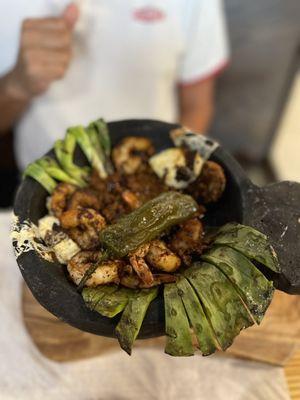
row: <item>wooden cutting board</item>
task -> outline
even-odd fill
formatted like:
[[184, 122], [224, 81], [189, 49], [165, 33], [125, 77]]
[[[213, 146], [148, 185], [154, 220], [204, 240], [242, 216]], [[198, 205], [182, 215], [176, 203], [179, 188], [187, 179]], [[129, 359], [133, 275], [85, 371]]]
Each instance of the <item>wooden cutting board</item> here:
[[[225, 356], [231, 355], [278, 365], [286, 365], [300, 347], [300, 296], [291, 296], [277, 290], [271, 305], [268, 310], [264, 319], [260, 326], [254, 326], [242, 332], [236, 339], [233, 345], [226, 351]], [[118, 349], [119, 345], [115, 339], [101, 337], [84, 332], [70, 326], [61, 321], [44, 309], [34, 298], [24, 283], [23, 298], [23, 314], [26, 327], [33, 341], [44, 356], [56, 361], [68, 361], [100, 355], [113, 349]], [[136, 341], [136, 346], [160, 346], [163, 352], [165, 339], [163, 337], [153, 339]]]
[[[300, 400], [300, 296], [290, 296], [282, 292], [276, 291], [272, 302], [261, 325], [252, 327], [244, 331], [237, 337], [233, 346], [224, 353], [220, 353], [225, 357], [233, 356], [284, 366], [287, 382], [292, 400]], [[70, 326], [61, 321], [44, 309], [34, 298], [24, 283], [23, 294], [23, 316], [26, 327], [33, 341], [41, 353], [46, 357], [54, 361], [63, 362], [98, 356], [111, 351], [121, 351], [115, 339], [101, 337], [84, 332]], [[162, 337], [158, 338], [136, 341], [135, 347], [160, 347], [163, 352], [165, 339]]]

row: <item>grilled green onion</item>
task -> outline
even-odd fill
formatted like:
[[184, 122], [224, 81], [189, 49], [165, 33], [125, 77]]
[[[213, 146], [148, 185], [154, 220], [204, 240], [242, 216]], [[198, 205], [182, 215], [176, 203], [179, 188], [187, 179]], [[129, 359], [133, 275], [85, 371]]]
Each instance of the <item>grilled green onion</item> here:
[[38, 164], [35, 161], [34, 163], [30, 163], [25, 170], [23, 174], [23, 178], [24, 177], [28, 176], [34, 179], [38, 182], [51, 194], [54, 190], [57, 184], [55, 180]]
[[76, 141], [85, 155], [91, 166], [98, 172], [99, 176], [103, 179], [107, 178], [107, 173], [101, 156], [96, 149], [93, 144], [88, 133], [83, 126], [77, 126], [68, 129], [68, 133], [72, 134], [75, 137]]
[[88, 128], [86, 129], [92, 143], [94, 147], [97, 151], [103, 162], [105, 166], [107, 173], [110, 174], [113, 172], [113, 167], [110, 159], [111, 149], [111, 143], [108, 129], [107, 125], [103, 119], [99, 119], [89, 124]]
[[73, 159], [76, 145], [76, 141], [73, 135], [71, 135], [67, 132], [65, 140], [57, 140], [54, 145], [55, 154], [57, 159], [64, 170], [72, 177], [76, 180], [78, 186], [82, 187], [86, 186], [86, 182], [88, 178], [90, 171], [90, 167], [80, 167], [74, 164]]
[[46, 156], [36, 161], [36, 163], [42, 167], [51, 177], [59, 181], [60, 181], [72, 184], [76, 186], [77, 185], [77, 181], [66, 173], [65, 171], [61, 169], [57, 162], [52, 158], [48, 156]]

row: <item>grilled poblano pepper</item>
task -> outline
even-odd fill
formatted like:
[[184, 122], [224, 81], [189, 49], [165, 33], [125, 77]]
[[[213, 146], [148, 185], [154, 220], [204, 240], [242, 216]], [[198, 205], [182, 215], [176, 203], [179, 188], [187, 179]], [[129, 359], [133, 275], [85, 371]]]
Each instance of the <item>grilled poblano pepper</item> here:
[[175, 356], [189, 356], [194, 355], [194, 351], [192, 341], [189, 323], [181, 297], [178, 292], [178, 288], [175, 283], [173, 284], [166, 284], [164, 288], [165, 325], [166, 343], [165, 352], [170, 355]]
[[203, 263], [197, 263], [193, 266], [185, 271], [184, 275], [194, 288], [204, 307], [205, 314], [210, 322], [222, 350], [226, 350], [232, 343], [234, 339], [242, 329], [252, 326], [253, 322], [235, 289], [231, 283], [221, 271], [213, 265], [205, 262]]
[[100, 232], [100, 243], [107, 249], [109, 253], [115, 257], [123, 257], [136, 250], [139, 246], [148, 242], [156, 238], [173, 226], [186, 220], [194, 215], [197, 210], [197, 204], [192, 197], [175, 192], [166, 192], [151, 200], [129, 214], [119, 219], [117, 223], [109, 226]]
[[130, 355], [131, 353], [133, 344], [139, 332], [147, 310], [150, 304], [157, 296], [158, 292], [158, 287], [154, 288], [148, 289], [143, 289], [135, 293], [130, 299], [124, 310], [120, 320], [116, 328], [115, 332], [119, 342], [121, 348], [125, 351]]
[[239, 251], [247, 257], [257, 261], [265, 266], [275, 272], [280, 272], [279, 263], [275, 251], [269, 243], [267, 237], [262, 233], [251, 227], [233, 223], [225, 225], [219, 229], [214, 244], [223, 244], [233, 248]]
[[197, 338], [198, 342], [198, 346], [203, 355], [209, 355], [215, 352], [216, 348], [216, 344], [213, 330], [212, 329], [203, 310], [202, 306], [193, 288], [187, 280], [187, 279], [182, 276], [177, 280], [176, 285], [178, 289], [178, 293], [182, 300], [191, 325]]
[[[140, 246], [154, 239], [171, 227], [186, 220], [195, 214], [198, 206], [194, 199], [191, 196], [169, 191], [171, 192], [166, 192], [151, 200], [129, 214], [119, 219], [117, 223], [109, 226], [101, 231], [99, 237], [100, 243], [105, 249], [101, 257], [101, 261], [111, 258], [121, 258], [136, 250]], [[87, 270], [80, 283], [77, 289], [79, 291], [83, 288], [84, 284], [97, 268], [97, 264]]]
[[262, 273], [256, 268], [254, 264], [238, 251], [226, 246], [215, 246], [201, 257], [203, 260], [213, 264], [222, 271], [233, 284], [241, 296], [255, 320], [259, 325], [272, 299], [274, 290], [272, 282], [268, 281]]

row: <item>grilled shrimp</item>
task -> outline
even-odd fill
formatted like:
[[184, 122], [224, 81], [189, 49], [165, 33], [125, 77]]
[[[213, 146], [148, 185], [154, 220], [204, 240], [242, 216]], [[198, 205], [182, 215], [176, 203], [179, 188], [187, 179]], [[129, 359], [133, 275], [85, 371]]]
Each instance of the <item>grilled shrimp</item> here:
[[167, 274], [154, 274], [153, 277], [153, 281], [151, 284], [147, 284], [142, 281], [141, 280], [134, 271], [131, 265], [126, 265], [122, 270], [122, 274], [120, 280], [121, 285], [122, 285], [129, 288], [148, 288], [159, 285], [163, 283], [171, 283], [176, 281], [176, 277], [175, 275]]
[[141, 283], [141, 281], [135, 272], [132, 266], [133, 265], [128, 264], [124, 266], [120, 272], [120, 284], [126, 287], [131, 288], [138, 288]]
[[132, 192], [128, 190], [126, 190], [122, 192], [122, 198], [125, 202], [131, 209], [135, 209], [141, 206], [141, 203], [137, 196]]
[[97, 210], [101, 209], [100, 208], [100, 201], [96, 194], [92, 191], [87, 189], [77, 189], [71, 196], [68, 202], [68, 207], [67, 205], [68, 210], [73, 210], [79, 207], [87, 208], [91, 208]]
[[99, 243], [98, 233], [106, 226], [105, 218], [99, 213], [93, 209], [89, 208], [84, 209], [79, 207], [74, 210], [68, 210], [61, 214], [60, 218], [61, 226], [66, 229], [68, 229], [68, 233], [73, 240], [83, 249], [87, 250], [95, 248]]
[[[79, 284], [85, 273], [93, 264], [97, 263], [101, 252], [97, 251], [82, 251], [73, 256], [69, 262], [67, 268], [72, 280], [77, 285]], [[87, 286], [93, 286], [91, 287], [112, 283], [119, 283], [119, 268], [121, 268], [124, 263], [120, 260], [112, 260], [99, 263], [99, 266], [85, 284]]]
[[223, 169], [220, 165], [215, 162], [211, 161], [206, 161], [204, 164], [200, 175], [194, 183], [187, 188], [187, 192], [191, 194], [194, 198], [200, 200], [206, 204], [213, 202], [217, 202], [223, 194], [226, 184], [226, 179], [225, 174]]
[[[152, 267], [162, 271], [169, 272], [173, 272], [179, 268], [181, 263], [180, 258], [169, 249], [163, 241], [159, 240], [155, 240], [151, 242], [141, 246], [133, 253], [129, 256], [129, 260], [131, 265], [136, 273], [139, 279], [143, 283], [139, 283], [139, 287], [150, 287], [155, 285], [155, 277], [152, 273], [147, 263], [148, 262]], [[159, 282], [160, 276], [158, 278], [156, 275], [156, 282]]]
[[155, 268], [167, 272], [173, 272], [177, 270], [180, 266], [181, 262], [180, 258], [170, 250], [162, 240], [153, 240], [150, 245], [149, 250], [146, 256], [146, 259], [149, 264]]
[[179, 255], [188, 266], [191, 262], [191, 254], [202, 254], [202, 247], [203, 227], [201, 223], [198, 218], [193, 218], [186, 221], [182, 224], [177, 232], [173, 235], [169, 245], [171, 249]]
[[149, 157], [154, 153], [154, 149], [152, 143], [148, 138], [142, 137], [132, 137], [125, 137], [117, 146], [115, 146], [112, 152], [112, 158], [115, 166], [117, 170], [124, 172], [126, 174], [134, 174], [141, 166], [143, 162], [147, 162]]
[[148, 243], [149, 244], [142, 245], [134, 252], [129, 256], [129, 259], [130, 263], [137, 274], [141, 281], [147, 285], [151, 285], [153, 282], [153, 276], [151, 271], [144, 259], [149, 250], [150, 244]]
[[52, 194], [50, 201], [50, 208], [53, 213], [56, 217], [60, 217], [60, 216], [64, 211], [66, 209], [68, 200], [72, 194], [76, 191], [77, 187], [73, 185], [68, 183], [59, 183], [56, 187]]

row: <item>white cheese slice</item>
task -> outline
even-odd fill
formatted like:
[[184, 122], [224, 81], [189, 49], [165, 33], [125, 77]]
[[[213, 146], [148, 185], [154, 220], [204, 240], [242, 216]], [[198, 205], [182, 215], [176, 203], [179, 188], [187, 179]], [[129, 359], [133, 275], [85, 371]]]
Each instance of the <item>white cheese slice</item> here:
[[200, 175], [203, 165], [205, 161], [200, 155], [201, 154], [197, 153], [196, 154], [194, 161], [193, 170], [194, 168], [194, 173], [196, 178]]
[[46, 235], [48, 236], [46, 241], [48, 245], [50, 245], [54, 252], [59, 262], [63, 264], [67, 264], [70, 259], [81, 250], [79, 246], [70, 238], [68, 236], [65, 232], [61, 231], [56, 231], [52, 229], [54, 224], [60, 225], [59, 221], [55, 216], [47, 215], [40, 219], [38, 223], [38, 229], [40, 237], [44, 240], [46, 239]]
[[[163, 179], [167, 186], [172, 187], [178, 189], [184, 189], [199, 176], [204, 162], [203, 158], [196, 152], [193, 167], [193, 171], [187, 167], [186, 157], [184, 151], [180, 148], [169, 148], [157, 154], [150, 158], [149, 163], [154, 172], [162, 179]], [[180, 175], [178, 169], [181, 167], [185, 167], [188, 174], [186, 179], [180, 179]]]
[[163, 179], [167, 186], [178, 188], [182, 188], [182, 182], [176, 180], [177, 171], [178, 167], [186, 167], [186, 162], [184, 154], [182, 150], [178, 148], [169, 148], [157, 154], [150, 158], [149, 163], [151, 167], [158, 176]]
[[67, 237], [58, 243], [53, 246], [53, 249], [57, 258], [59, 262], [63, 264], [67, 264], [71, 258], [81, 250], [79, 246], [71, 239]]

